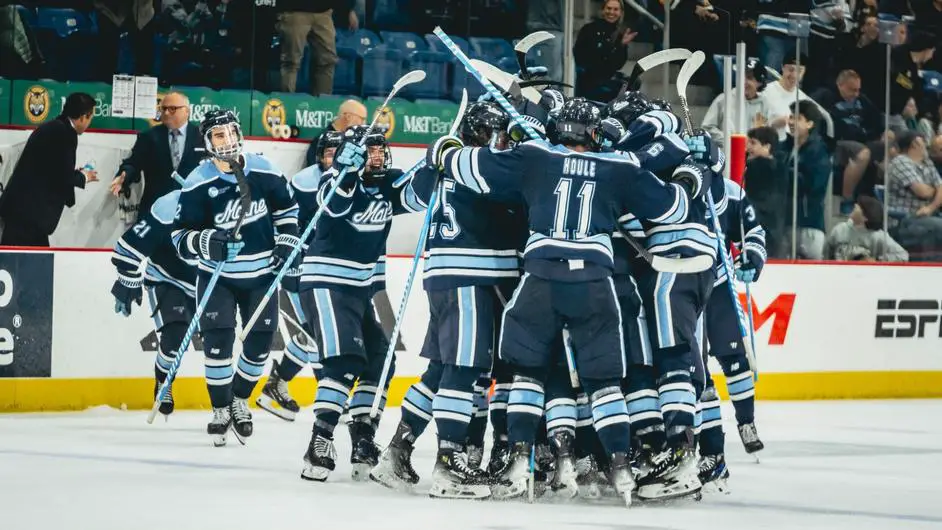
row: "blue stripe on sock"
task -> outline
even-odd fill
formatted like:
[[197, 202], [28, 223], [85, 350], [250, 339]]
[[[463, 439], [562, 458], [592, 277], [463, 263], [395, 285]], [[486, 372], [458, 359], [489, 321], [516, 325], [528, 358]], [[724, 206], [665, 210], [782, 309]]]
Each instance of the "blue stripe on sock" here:
[[694, 406], [696, 401], [695, 395], [693, 392], [684, 390], [672, 390], [660, 393], [660, 404], [676, 403], [680, 403]]
[[233, 369], [231, 365], [230, 366], [212, 367], [205, 367], [205, 376], [207, 379], [222, 380], [233, 376]]
[[596, 406], [597, 405], [592, 405], [592, 416], [594, 421], [599, 421], [613, 416], [622, 415], [628, 416], [628, 410], [625, 401], [620, 399], [611, 402]]
[[627, 409], [631, 415], [647, 412], [659, 411], [660, 409], [658, 398], [651, 396], [640, 397], [642, 398], [633, 399], [627, 403]]
[[754, 390], [754, 382], [752, 378], [746, 378], [742, 380], [732, 383], [727, 382], [727, 386], [729, 394], [738, 394], [745, 393], [751, 390]]
[[508, 403], [511, 405], [519, 404], [536, 406], [542, 408], [544, 405], [544, 393], [526, 389], [512, 388], [509, 397]]

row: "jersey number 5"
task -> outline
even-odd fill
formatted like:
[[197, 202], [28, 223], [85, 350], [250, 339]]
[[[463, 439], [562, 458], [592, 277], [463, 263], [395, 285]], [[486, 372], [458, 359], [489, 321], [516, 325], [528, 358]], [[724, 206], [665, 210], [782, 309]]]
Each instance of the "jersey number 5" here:
[[577, 194], [578, 202], [577, 208], [578, 212], [577, 226], [571, 229], [569, 216], [571, 193], [573, 185], [573, 180], [569, 178], [561, 178], [554, 192], [557, 199], [553, 230], [553, 237], [580, 238], [587, 237], [591, 221], [592, 207], [596, 184], [594, 181], [584, 181]]

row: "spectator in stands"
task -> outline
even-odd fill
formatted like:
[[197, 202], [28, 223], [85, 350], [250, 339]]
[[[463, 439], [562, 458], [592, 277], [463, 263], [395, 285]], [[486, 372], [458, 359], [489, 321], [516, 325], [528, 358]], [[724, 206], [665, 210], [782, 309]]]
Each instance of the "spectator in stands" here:
[[[798, 88], [799, 81], [804, 77], [806, 60], [803, 54], [800, 58], [801, 66], [795, 53], [791, 51], [785, 59], [781, 78], [777, 81], [769, 83], [764, 91], [764, 96], [773, 108], [773, 114], [777, 117], [769, 124], [778, 130], [780, 142], [785, 140], [791, 106], [796, 102], [796, 91], [800, 100], [809, 100], [808, 96]], [[819, 105], [815, 104], [818, 108], [818, 114], [828, 126], [820, 134], [828, 136], [832, 135], [833, 124], [829, 114]]]
[[[831, 160], [823, 139], [818, 131], [823, 119], [818, 107], [811, 101], [803, 100], [798, 102], [797, 107], [793, 102], [789, 122], [789, 134], [780, 148], [779, 156], [784, 162], [784, 168], [789, 176], [793, 177], [794, 145], [798, 146], [797, 155], [798, 163], [797, 196], [792, 196], [794, 181], [787, 185], [789, 214], [790, 218], [792, 201], [797, 201], [797, 219], [788, 219], [798, 227], [797, 249], [799, 258], [818, 260], [822, 259], [825, 238], [824, 209], [829, 178], [831, 173]], [[793, 224], [788, 224], [789, 231]]]
[[273, 39], [277, 18], [277, 3], [273, 0], [255, 0], [251, 15], [246, 21], [254, 31], [250, 37], [252, 39], [251, 54], [249, 58], [249, 67], [252, 73], [252, 89], [263, 92], [268, 92], [274, 88], [270, 86], [269, 75], [270, 60], [272, 51]]
[[929, 153], [931, 159], [939, 172], [942, 173], [942, 133], [941, 133], [933, 138]]
[[367, 117], [367, 109], [362, 103], [354, 99], [348, 99], [341, 104], [338, 110], [337, 117], [329, 124], [327, 128], [319, 133], [310, 144], [305, 157], [305, 167], [311, 166], [317, 163], [317, 145], [324, 133], [331, 131], [343, 132], [350, 127], [365, 124]]
[[179, 92], [171, 92], [164, 96], [160, 103], [160, 124], [138, 134], [130, 156], [122, 161], [117, 174], [110, 185], [111, 193], [116, 197], [123, 192], [128, 195], [130, 185], [139, 182], [143, 172], [144, 180], [144, 189], [138, 208], [138, 213], [149, 211], [155, 200], [180, 186], [171, 175], [175, 172], [185, 179], [204, 157], [197, 149], [204, 147], [204, 141], [201, 137], [198, 126], [189, 121], [190, 110], [188, 97]]
[[886, 51], [879, 41], [879, 28], [877, 15], [866, 15], [858, 19], [858, 25], [854, 43], [843, 50], [839, 63], [844, 70], [853, 70], [861, 76], [862, 86], [862, 91], [871, 101], [878, 102], [882, 105], [886, 76], [885, 71]]
[[552, 33], [555, 37], [537, 46], [531, 53], [530, 57], [536, 59], [531, 66], [545, 66], [548, 70], [548, 78], [561, 82], [563, 78], [563, 47], [564, 39], [563, 26], [564, 4], [563, 0], [530, 0], [527, 4], [526, 28], [529, 33], [542, 30]]
[[177, 0], [164, 0], [161, 15], [167, 41], [160, 81], [170, 84], [204, 85], [220, 88], [230, 84], [237, 59], [241, 58], [242, 50], [252, 36], [251, 10], [247, 4], [218, 0], [211, 3], [204, 0], [194, 3]]
[[883, 128], [884, 122], [882, 114], [871, 101], [861, 94], [861, 77], [853, 70], [844, 70], [838, 75], [835, 89], [823, 88], [813, 94], [813, 99], [829, 113], [834, 121], [836, 146], [835, 153], [835, 166], [836, 170], [834, 188], [844, 199], [841, 206], [841, 214], [849, 215], [854, 206], [854, 198], [857, 188], [864, 176], [871, 159], [871, 153], [865, 144], [878, 138]]
[[122, 34], [126, 34], [132, 48], [135, 66], [134, 71], [122, 73], [155, 74], [154, 66], [155, 4], [156, 0], [94, 0], [94, 5], [98, 15], [99, 38], [101, 43], [96, 62], [100, 67], [99, 78], [107, 82], [111, 81], [118, 68], [119, 42]]
[[902, 217], [897, 228], [897, 240], [909, 251], [913, 261], [929, 261], [942, 259], [942, 218], [939, 214], [939, 209], [942, 204], [942, 179], [937, 169], [929, 160], [924, 138], [916, 132], [905, 132], [897, 136], [901, 154], [892, 160], [889, 167], [889, 207], [892, 213]]
[[920, 67], [932, 59], [937, 45], [937, 41], [935, 36], [922, 32], [914, 32], [910, 42], [895, 49], [892, 54], [891, 69], [890, 100], [891, 126], [904, 126], [903, 110], [912, 98], [916, 106], [915, 112], [918, 116], [918, 108], [923, 102], [923, 91], [922, 80], [919, 74]]
[[784, 236], [786, 232], [785, 222], [788, 214], [787, 187], [787, 177], [775, 157], [778, 143], [778, 133], [771, 127], [766, 126], [750, 129], [748, 133], [746, 170], [743, 181], [746, 193], [756, 211], [758, 217], [766, 231], [766, 246], [769, 257], [784, 258], [788, 256]]
[[61, 114], [55, 119], [42, 124], [31, 133], [3, 193], [0, 197], [0, 218], [4, 223], [0, 245], [49, 247], [49, 237], [56, 230], [64, 208], [75, 206], [75, 187], [85, 189], [86, 184], [98, 180], [97, 173], [94, 168], [76, 169], [76, 155], [78, 136], [86, 131], [93, 118], [96, 102], [89, 94], [78, 92], [67, 95]]
[[864, 17], [876, 17], [879, 12], [878, 4], [877, 0], [858, 0], [854, 8], [853, 19], [859, 22]]
[[311, 44], [310, 61], [311, 91], [313, 95], [331, 94], [332, 90], [335, 66], [338, 60], [336, 49], [336, 32], [333, 19], [334, 9], [340, 14], [347, 13], [346, 17], [350, 30], [356, 30], [359, 25], [358, 17], [353, 8], [354, 3], [349, 0], [280, 0], [276, 6], [282, 11], [279, 18], [282, 51], [281, 56], [281, 92], [296, 92], [297, 77], [306, 42]]
[[759, 14], [756, 27], [759, 37], [759, 59], [768, 66], [778, 71], [782, 71], [785, 60], [789, 54], [794, 54], [795, 48], [795, 38], [788, 36], [788, 12], [809, 13], [810, 3], [802, 0], [768, 0], [757, 3], [757, 10]]
[[811, 11], [812, 29], [808, 44], [808, 76], [806, 80], [806, 90], [810, 91], [817, 88], [829, 86], [833, 83], [835, 75], [837, 71], [835, 66], [837, 57], [835, 50], [841, 37], [853, 29], [850, 7], [842, 0], [841, 1], [813, 2]]
[[937, 92], [926, 98], [927, 108], [922, 117], [918, 122], [917, 128], [930, 144], [937, 135], [942, 135], [942, 92]]
[[43, 62], [43, 58], [34, 34], [15, 6], [10, 5], [0, 7], [0, 77], [13, 78], [33, 78], [40, 77]]
[[905, 249], [884, 231], [883, 222], [883, 206], [877, 199], [866, 196], [860, 196], [847, 220], [835, 226], [828, 235], [825, 250], [825, 259], [844, 261], [858, 261], [903, 262], [908, 261], [909, 256]]
[[611, 100], [616, 95], [622, 81], [612, 78], [624, 65], [627, 60], [627, 46], [637, 37], [637, 32], [622, 25], [624, 11], [622, 0], [605, 0], [602, 6], [601, 17], [586, 25], [579, 31], [573, 51], [577, 69], [577, 75], [575, 92], [577, 96], [604, 102]]
[[[762, 127], [776, 120], [784, 117], [775, 114], [775, 110], [765, 97], [763, 93], [767, 74], [763, 65], [756, 60], [748, 64], [746, 71], [745, 93], [746, 101], [745, 109], [747, 128]], [[725, 104], [726, 94], [719, 94], [711, 104], [703, 120], [702, 127], [718, 143], [725, 143], [723, 132], [726, 113]], [[739, 118], [734, 111], [732, 121], [734, 129], [738, 128]]]

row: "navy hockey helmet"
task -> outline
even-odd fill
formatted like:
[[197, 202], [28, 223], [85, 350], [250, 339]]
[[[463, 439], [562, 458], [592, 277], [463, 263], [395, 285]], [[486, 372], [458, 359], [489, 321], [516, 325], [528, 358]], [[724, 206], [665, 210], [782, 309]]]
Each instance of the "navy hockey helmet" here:
[[241, 155], [244, 143], [244, 139], [239, 121], [233, 112], [227, 109], [215, 109], [207, 112], [200, 124], [200, 133], [204, 141], [206, 150], [217, 159], [232, 160]]
[[584, 98], [574, 98], [566, 102], [554, 117], [550, 131], [550, 141], [555, 144], [570, 145], [582, 145], [594, 150], [600, 147], [600, 140], [599, 131], [601, 120], [601, 110]]
[[489, 146], [494, 141], [499, 144], [505, 144], [504, 138], [510, 119], [500, 106], [492, 101], [481, 101], [470, 104], [460, 125], [459, 134], [465, 145], [477, 147]]
[[668, 112], [672, 112], [672, 107], [670, 103], [666, 99], [660, 98], [652, 98], [650, 101], [650, 106], [654, 109]]
[[[330, 167], [334, 152], [341, 144], [343, 140], [343, 134], [337, 131], [330, 130], [324, 132], [318, 140], [315, 155], [317, 161], [321, 168], [325, 170]], [[329, 155], [331, 160], [325, 160], [325, 155], [328, 149], [333, 149]]]
[[629, 91], [616, 98], [607, 105], [605, 109], [605, 117], [611, 117], [619, 120], [627, 127], [640, 116], [653, 109], [652, 101], [639, 91]]

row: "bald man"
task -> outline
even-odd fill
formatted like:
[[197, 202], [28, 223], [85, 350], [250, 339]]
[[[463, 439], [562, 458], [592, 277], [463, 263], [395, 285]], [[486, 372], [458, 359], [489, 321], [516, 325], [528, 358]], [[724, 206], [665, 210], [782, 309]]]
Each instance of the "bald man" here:
[[306, 168], [318, 163], [316, 154], [318, 143], [325, 132], [332, 131], [344, 132], [349, 127], [365, 124], [367, 117], [367, 110], [364, 104], [354, 99], [348, 99], [341, 104], [338, 110], [337, 116], [326, 129], [320, 132], [316, 138], [310, 144], [306, 154]]
[[184, 178], [196, 167], [203, 155], [195, 149], [203, 147], [204, 142], [200, 136], [198, 126], [189, 122], [190, 110], [188, 97], [179, 92], [171, 92], [163, 97], [158, 108], [160, 115], [160, 124], [138, 134], [130, 156], [123, 161], [111, 185], [111, 191], [116, 197], [131, 184], [139, 181], [143, 174], [144, 188], [138, 212], [148, 212], [156, 199], [181, 186], [171, 177], [175, 171]]

